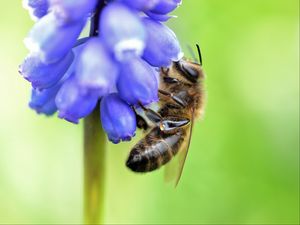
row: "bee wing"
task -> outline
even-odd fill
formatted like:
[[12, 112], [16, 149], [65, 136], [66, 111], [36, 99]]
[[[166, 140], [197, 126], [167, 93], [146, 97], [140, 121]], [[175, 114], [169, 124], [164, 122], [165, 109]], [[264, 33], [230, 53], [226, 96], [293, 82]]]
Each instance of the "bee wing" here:
[[190, 124], [190, 125], [187, 129], [186, 139], [182, 146], [180, 147], [179, 151], [175, 157], [167, 164], [165, 166], [165, 172], [164, 176], [166, 182], [174, 182], [174, 186], [175, 188], [178, 184], [180, 179], [184, 168], [185, 161], [187, 157], [189, 148], [190, 145], [192, 132], [194, 119], [193, 112], [192, 114], [192, 118]]

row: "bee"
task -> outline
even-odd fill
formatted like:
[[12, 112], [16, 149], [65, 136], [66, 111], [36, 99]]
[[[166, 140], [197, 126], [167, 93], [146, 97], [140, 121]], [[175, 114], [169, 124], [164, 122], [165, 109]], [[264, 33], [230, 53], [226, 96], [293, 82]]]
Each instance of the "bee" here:
[[[203, 87], [204, 77], [204, 73], [202, 67], [202, 59], [199, 46], [197, 46], [199, 57], [199, 63], [184, 59], [173, 63], [169, 68], [160, 68], [159, 103], [159, 108], [156, 112], [153, 109], [145, 107], [139, 104], [144, 113], [145, 119], [136, 112], [137, 120], [137, 126], [142, 129], [148, 132], [132, 149], [127, 160], [126, 164], [133, 172], [149, 172], [157, 169], [173, 160], [176, 155], [177, 160], [174, 165], [166, 170], [166, 175], [175, 181], [175, 185], [177, 185], [181, 176], [190, 144], [194, 120], [203, 114], [204, 104], [204, 91]], [[146, 120], [150, 121], [154, 125], [150, 128]]]

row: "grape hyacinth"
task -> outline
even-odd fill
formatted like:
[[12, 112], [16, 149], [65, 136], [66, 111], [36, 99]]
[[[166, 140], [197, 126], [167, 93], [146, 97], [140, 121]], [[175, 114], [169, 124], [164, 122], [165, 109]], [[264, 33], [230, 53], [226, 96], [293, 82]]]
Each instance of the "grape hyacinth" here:
[[[57, 112], [59, 117], [68, 121], [75, 123], [89, 115], [94, 110], [100, 110], [102, 125], [110, 141], [116, 143], [129, 140], [135, 135], [136, 127], [136, 118], [133, 107], [139, 107], [139, 104], [146, 105], [158, 101], [158, 68], [170, 66], [173, 61], [179, 61], [183, 55], [178, 41], [173, 31], [162, 23], [173, 17], [168, 14], [181, 4], [181, 0], [52, 0], [23, 0], [23, 6], [28, 9], [36, 22], [25, 41], [26, 46], [30, 52], [19, 69], [22, 76], [32, 84], [32, 92], [29, 106], [38, 113], [52, 115]], [[83, 30], [90, 22], [91, 36], [84, 38], [79, 38]]]

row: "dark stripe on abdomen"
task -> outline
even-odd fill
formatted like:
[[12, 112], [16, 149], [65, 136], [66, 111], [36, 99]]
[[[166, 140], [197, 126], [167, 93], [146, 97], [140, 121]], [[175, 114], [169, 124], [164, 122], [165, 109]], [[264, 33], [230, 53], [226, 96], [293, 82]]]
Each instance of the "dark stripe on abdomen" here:
[[156, 169], [170, 161], [173, 156], [176, 155], [183, 141], [184, 131], [183, 129], [179, 129], [173, 134], [165, 134], [161, 132], [159, 128], [155, 127], [148, 134], [135, 145], [131, 151], [128, 159], [126, 165], [132, 170], [136, 172], [145, 172], [152, 171]]

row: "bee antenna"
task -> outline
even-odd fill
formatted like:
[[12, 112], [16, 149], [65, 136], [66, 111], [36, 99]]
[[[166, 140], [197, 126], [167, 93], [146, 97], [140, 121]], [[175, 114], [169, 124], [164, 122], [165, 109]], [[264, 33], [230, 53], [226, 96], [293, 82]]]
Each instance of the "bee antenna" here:
[[199, 62], [201, 66], [202, 64], [202, 58], [200, 46], [197, 44], [196, 45], [197, 49], [199, 58]]

